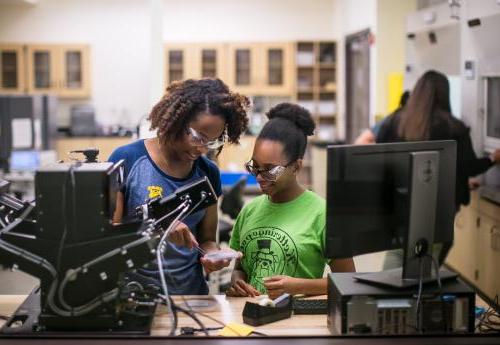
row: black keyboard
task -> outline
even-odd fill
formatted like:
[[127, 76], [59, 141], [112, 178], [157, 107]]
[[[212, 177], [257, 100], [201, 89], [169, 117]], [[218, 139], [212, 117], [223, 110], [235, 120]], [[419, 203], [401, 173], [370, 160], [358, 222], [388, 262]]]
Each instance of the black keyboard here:
[[327, 314], [328, 303], [327, 299], [293, 299], [293, 306], [294, 314]]

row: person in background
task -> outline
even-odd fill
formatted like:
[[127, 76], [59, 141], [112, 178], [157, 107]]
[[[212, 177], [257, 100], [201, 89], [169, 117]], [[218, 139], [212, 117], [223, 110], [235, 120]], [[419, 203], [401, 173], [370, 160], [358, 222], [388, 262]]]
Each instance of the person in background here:
[[[478, 158], [473, 149], [469, 128], [460, 120], [454, 117], [451, 112], [449, 86], [448, 78], [444, 74], [430, 69], [417, 82], [405, 107], [386, 120], [382, 125], [376, 139], [376, 143], [383, 143], [409, 141], [447, 140], [455, 140], [457, 145], [456, 183], [455, 202], [456, 213], [462, 205], [467, 205], [470, 201], [469, 178], [481, 174], [500, 161], [500, 150], [496, 150], [487, 157]], [[390, 258], [390, 254], [384, 267], [389, 268], [401, 266], [401, 256]], [[439, 263], [443, 261], [452, 243], [448, 243], [441, 252]]]
[[314, 295], [327, 293], [327, 279], [322, 277], [327, 263], [334, 272], [354, 272], [353, 258], [329, 261], [325, 256], [326, 201], [316, 194], [303, 188], [298, 182], [297, 177], [302, 166], [308, 136], [312, 135], [315, 127], [314, 121], [307, 110], [295, 104], [283, 103], [271, 109], [267, 114], [268, 120], [256, 140], [251, 160], [246, 163], [247, 170], [256, 177], [263, 194], [250, 202], [239, 214], [231, 235], [230, 248], [243, 253], [243, 258], [237, 261], [231, 278], [232, 285], [225, 294], [232, 296], [255, 296], [267, 293], [271, 299], [285, 293]]
[[[164, 197], [181, 187], [207, 175], [217, 195], [221, 194], [220, 174], [216, 165], [204, 156], [209, 149], [221, 150], [225, 142], [238, 143], [240, 135], [247, 129], [248, 120], [246, 111], [250, 103], [247, 97], [231, 92], [220, 79], [202, 79], [171, 83], [164, 96], [153, 108], [149, 116], [152, 130], [156, 130], [157, 137], [139, 141], [117, 148], [108, 159], [113, 162], [125, 159], [125, 182], [123, 190], [118, 194], [117, 206], [114, 221], [119, 222], [125, 217], [133, 215], [136, 207], [155, 197]], [[201, 257], [195, 247], [199, 247], [207, 254], [220, 250], [215, 242], [218, 220], [217, 205], [213, 205], [204, 210], [191, 214], [171, 232], [165, 253], [162, 269], [166, 272], [168, 288], [171, 294], [208, 294], [208, 287], [203, 274], [202, 265], [207, 274], [229, 265], [229, 260], [215, 260]], [[148, 267], [129, 274], [132, 279], [142, 284], [154, 284], [159, 286], [159, 269], [155, 261]]]
[[354, 145], [364, 145], [375, 144], [378, 133], [383, 123], [389, 118], [402, 110], [406, 104], [408, 99], [411, 93], [406, 89], [401, 96], [398, 108], [392, 113], [388, 115], [376, 123], [375, 125], [368, 129], [366, 129], [354, 140]]

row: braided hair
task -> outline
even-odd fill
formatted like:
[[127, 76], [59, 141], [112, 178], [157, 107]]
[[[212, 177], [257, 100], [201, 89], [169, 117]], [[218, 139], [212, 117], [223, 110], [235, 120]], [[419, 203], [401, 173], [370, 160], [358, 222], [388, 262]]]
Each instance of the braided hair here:
[[309, 111], [299, 105], [290, 103], [281, 103], [270, 109], [268, 113], [266, 114], [269, 120], [262, 129], [257, 139], [266, 139], [276, 141], [283, 143], [284, 151], [290, 161], [294, 161], [303, 158], [305, 153], [307, 142], [307, 137], [314, 134], [315, 124]]
[[168, 141], [181, 139], [188, 127], [189, 122], [195, 119], [197, 115], [203, 112], [213, 115], [221, 116], [226, 124], [226, 130], [229, 143], [238, 143], [240, 135], [246, 130], [248, 123], [247, 111], [250, 103], [248, 97], [230, 91], [228, 87], [219, 79], [206, 78], [198, 80], [191, 79], [171, 83], [167, 88], [164, 96], [153, 108], [149, 116], [151, 123], [151, 130], [156, 130], [161, 142], [165, 144]]

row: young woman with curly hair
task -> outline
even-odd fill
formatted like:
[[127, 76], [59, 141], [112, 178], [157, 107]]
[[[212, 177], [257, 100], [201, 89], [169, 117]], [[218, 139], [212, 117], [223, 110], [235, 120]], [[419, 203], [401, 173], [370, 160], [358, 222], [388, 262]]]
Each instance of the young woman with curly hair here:
[[[125, 216], [133, 214], [136, 207], [157, 196], [165, 196], [182, 186], [204, 176], [208, 177], [218, 197], [221, 193], [220, 173], [216, 165], [204, 156], [209, 149], [221, 150], [225, 142], [238, 143], [240, 136], [247, 127], [248, 120], [246, 111], [250, 102], [246, 97], [230, 91], [220, 79], [202, 79], [171, 83], [161, 100], [154, 106], [150, 114], [151, 129], [157, 131], [157, 137], [139, 141], [117, 148], [110, 157], [108, 161], [116, 162], [125, 158], [125, 169], [126, 181], [123, 189], [118, 196], [117, 209], [114, 219], [117, 223]], [[200, 247], [207, 253], [219, 250], [215, 241], [218, 218], [216, 204], [206, 209], [190, 215], [175, 229], [171, 232], [164, 258], [163, 269], [167, 274], [167, 285], [171, 294], [208, 294], [208, 288], [203, 275], [202, 265], [207, 273], [223, 268], [230, 263], [226, 260], [211, 260], [200, 256], [195, 247]], [[139, 283], [160, 285], [158, 268], [155, 263], [130, 275]]]

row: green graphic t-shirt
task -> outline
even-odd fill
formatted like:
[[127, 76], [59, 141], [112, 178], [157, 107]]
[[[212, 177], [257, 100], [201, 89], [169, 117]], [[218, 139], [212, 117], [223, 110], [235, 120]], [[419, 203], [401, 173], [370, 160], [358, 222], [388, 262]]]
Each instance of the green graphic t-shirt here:
[[305, 191], [296, 199], [286, 203], [274, 203], [270, 201], [267, 195], [258, 196], [242, 210], [237, 219], [231, 235], [230, 247], [235, 250], [241, 251], [244, 255], [241, 260], [242, 266], [248, 276], [248, 282], [262, 293], [267, 293], [263, 283], [263, 278], [276, 275], [285, 275], [300, 278], [321, 278], [328, 260], [324, 257], [325, 239], [325, 220], [326, 204], [324, 199], [310, 191]]

